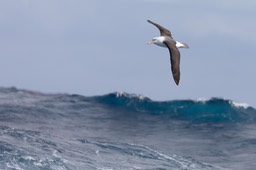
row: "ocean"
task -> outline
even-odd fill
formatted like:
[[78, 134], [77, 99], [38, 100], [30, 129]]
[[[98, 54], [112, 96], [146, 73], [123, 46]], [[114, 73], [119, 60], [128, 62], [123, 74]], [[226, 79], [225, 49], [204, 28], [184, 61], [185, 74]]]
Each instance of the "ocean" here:
[[254, 170], [256, 166], [256, 109], [249, 105], [219, 98], [213, 98], [206, 100], [183, 100], [155, 101], [141, 95], [118, 92], [111, 93], [99, 96], [85, 96], [73, 94], [49, 94], [14, 88], [0, 88], [0, 170], [6, 170], [97, 170], [200, 170]]

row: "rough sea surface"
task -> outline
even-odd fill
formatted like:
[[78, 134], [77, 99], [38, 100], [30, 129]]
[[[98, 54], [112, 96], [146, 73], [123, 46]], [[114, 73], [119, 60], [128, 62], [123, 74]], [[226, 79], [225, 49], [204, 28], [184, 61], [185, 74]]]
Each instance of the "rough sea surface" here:
[[218, 98], [214, 98], [207, 100], [189, 100], [155, 101], [139, 95], [123, 93], [112, 93], [100, 96], [87, 97], [79, 95], [59, 94], [46, 94], [13, 88], [0, 88], [0, 169], [21, 170], [91, 170], [123, 170], [151, 170], [155, 169], [162, 170], [211, 170], [219, 169], [242, 170], [254, 170], [256, 166], [256, 110], [248, 105]]

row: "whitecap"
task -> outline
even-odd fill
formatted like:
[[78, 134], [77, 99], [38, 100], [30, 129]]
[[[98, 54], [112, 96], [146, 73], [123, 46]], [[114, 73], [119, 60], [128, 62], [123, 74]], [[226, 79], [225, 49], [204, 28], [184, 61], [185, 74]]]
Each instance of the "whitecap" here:
[[238, 102], [233, 101], [229, 101], [229, 103], [233, 106], [237, 108], [241, 108], [248, 109], [246, 108], [250, 107], [250, 105], [246, 103]]
[[137, 99], [142, 100], [147, 99], [147, 97], [143, 95], [139, 94], [132, 94], [124, 92], [120, 91], [122, 92], [118, 92], [114, 93], [116, 94], [116, 97], [120, 97], [135, 98], [139, 98]]

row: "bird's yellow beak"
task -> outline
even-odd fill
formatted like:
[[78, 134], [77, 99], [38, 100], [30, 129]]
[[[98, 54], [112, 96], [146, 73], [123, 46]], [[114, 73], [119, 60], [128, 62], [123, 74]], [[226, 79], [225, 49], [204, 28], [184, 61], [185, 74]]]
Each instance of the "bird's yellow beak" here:
[[146, 43], [149, 45], [155, 44], [154, 43], [154, 41], [151, 40]]

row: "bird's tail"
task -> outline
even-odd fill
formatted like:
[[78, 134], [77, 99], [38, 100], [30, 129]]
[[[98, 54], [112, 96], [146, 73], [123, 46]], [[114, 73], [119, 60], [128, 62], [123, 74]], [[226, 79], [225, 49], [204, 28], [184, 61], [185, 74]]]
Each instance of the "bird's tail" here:
[[176, 42], [176, 47], [179, 48], [189, 48], [189, 46], [185, 43], [177, 41]]

